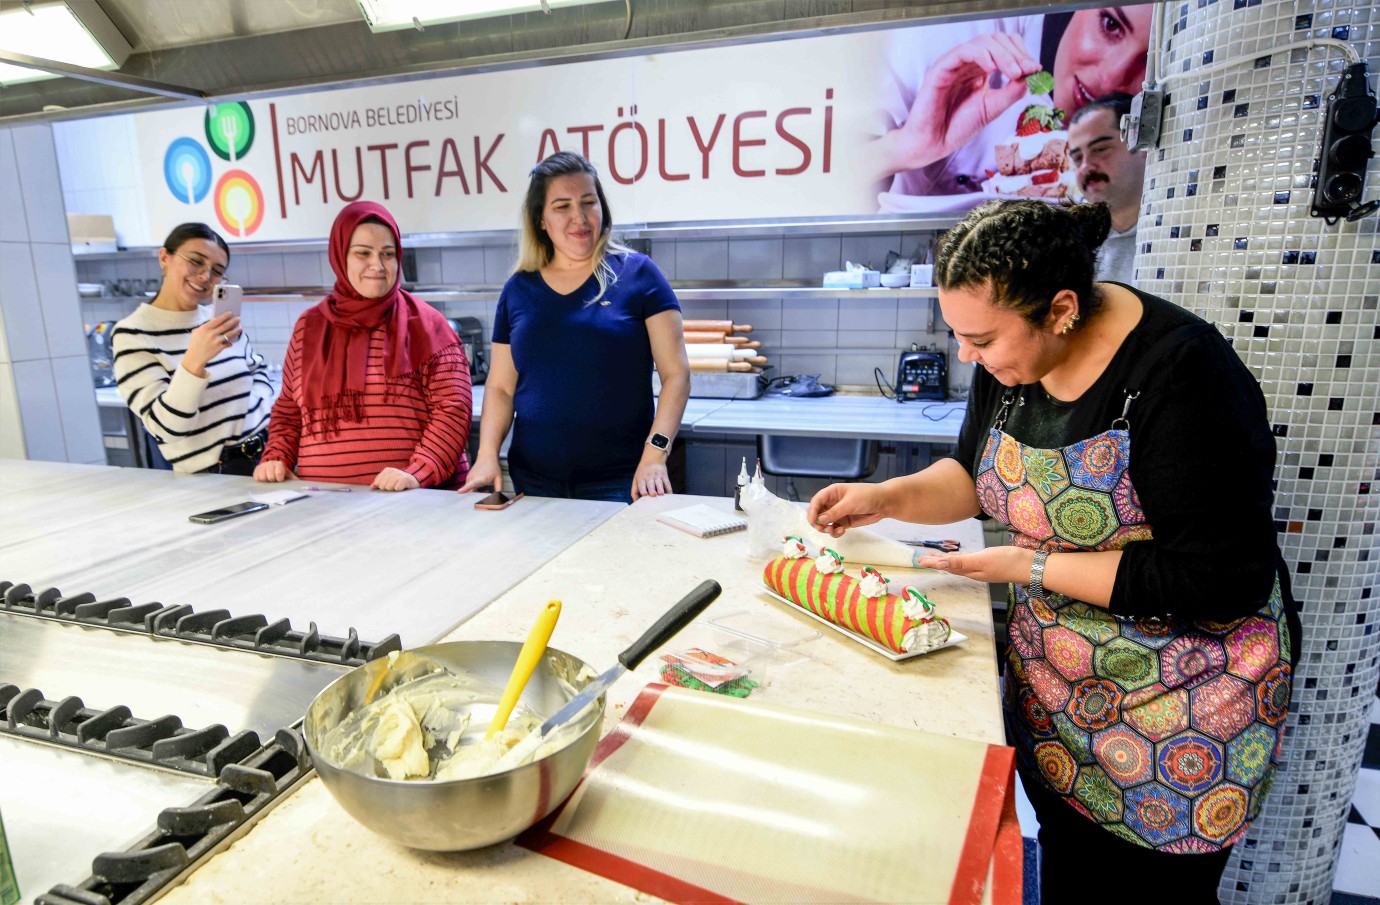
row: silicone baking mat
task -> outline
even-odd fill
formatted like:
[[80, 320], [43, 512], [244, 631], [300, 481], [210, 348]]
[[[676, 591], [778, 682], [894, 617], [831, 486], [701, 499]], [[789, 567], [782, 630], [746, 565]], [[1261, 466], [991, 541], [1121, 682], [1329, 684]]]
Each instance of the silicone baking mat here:
[[889, 901], [975, 905], [984, 902], [1019, 903], [1021, 892], [1021, 843], [1012, 794], [1013, 749], [900, 728], [826, 716], [652, 684], [641, 693], [617, 728], [602, 740], [584, 780], [561, 810], [518, 839], [525, 847], [673, 902], [819, 903]]

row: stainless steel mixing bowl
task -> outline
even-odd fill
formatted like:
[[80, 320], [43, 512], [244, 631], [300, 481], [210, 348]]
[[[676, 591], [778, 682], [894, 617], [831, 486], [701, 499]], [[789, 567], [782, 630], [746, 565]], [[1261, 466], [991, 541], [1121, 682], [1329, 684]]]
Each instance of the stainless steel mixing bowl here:
[[[352, 816], [371, 831], [407, 847], [441, 851], [472, 849], [507, 840], [544, 818], [568, 796], [582, 776], [598, 740], [606, 699], [602, 696], [573, 729], [570, 744], [531, 763], [494, 775], [447, 781], [406, 781], [368, 776], [338, 766], [322, 755], [324, 735], [361, 705], [379, 673], [388, 668], [385, 657], [356, 668], [321, 691], [307, 711], [302, 730], [317, 771], [332, 796]], [[522, 646], [519, 642], [482, 641], [445, 643], [410, 649], [458, 674], [471, 676], [495, 687], [492, 705], [475, 705], [473, 726], [486, 727]], [[560, 650], [548, 649], [519, 700], [544, 718], [552, 714], [571, 697], [558, 678], [579, 687], [585, 683], [576, 679], [586, 663]], [[384, 691], [392, 685], [392, 676], [385, 679]]]

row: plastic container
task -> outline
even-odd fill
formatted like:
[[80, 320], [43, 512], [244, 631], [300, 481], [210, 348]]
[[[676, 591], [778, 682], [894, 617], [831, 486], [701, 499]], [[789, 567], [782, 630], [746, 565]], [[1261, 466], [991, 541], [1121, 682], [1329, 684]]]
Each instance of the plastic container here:
[[749, 670], [752, 677], [762, 685], [769, 684], [772, 674], [809, 658], [809, 654], [800, 648], [822, 635], [820, 631], [795, 624], [787, 619], [775, 618], [769, 613], [756, 613], [744, 610], [729, 613], [707, 621], [714, 635], [712, 651]]

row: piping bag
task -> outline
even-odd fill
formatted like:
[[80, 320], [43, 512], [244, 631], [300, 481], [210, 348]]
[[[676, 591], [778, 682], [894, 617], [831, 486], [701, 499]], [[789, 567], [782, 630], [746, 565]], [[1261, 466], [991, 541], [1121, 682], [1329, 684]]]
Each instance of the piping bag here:
[[519, 764], [555, 730], [573, 720], [600, 697], [623, 674], [636, 667], [651, 653], [662, 646], [693, 620], [719, 596], [722, 590], [718, 582], [707, 579], [674, 605], [640, 637], [618, 655], [617, 662], [607, 670], [589, 682], [561, 708], [502, 757], [496, 766], [497, 772]]
[[748, 514], [748, 559], [757, 562], [771, 559], [780, 554], [785, 536], [796, 536], [811, 544], [815, 554], [821, 548], [829, 548], [838, 552], [846, 562], [856, 565], [868, 564], [882, 567], [919, 568], [918, 561], [925, 551], [882, 536], [865, 528], [850, 528], [841, 538], [834, 538], [816, 529], [807, 522], [804, 508], [775, 496], [763, 484], [753, 483], [742, 489], [741, 498], [742, 507]]

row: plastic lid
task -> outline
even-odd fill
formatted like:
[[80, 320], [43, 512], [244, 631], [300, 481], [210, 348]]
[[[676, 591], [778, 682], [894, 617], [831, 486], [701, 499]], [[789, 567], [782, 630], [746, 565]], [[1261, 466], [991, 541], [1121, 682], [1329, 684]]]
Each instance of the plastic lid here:
[[793, 648], [820, 637], [822, 632], [786, 620], [773, 618], [769, 614], [746, 611], [737, 611], [709, 620], [709, 624], [733, 636], [765, 645], [777, 650]]

